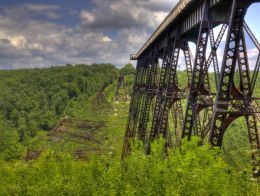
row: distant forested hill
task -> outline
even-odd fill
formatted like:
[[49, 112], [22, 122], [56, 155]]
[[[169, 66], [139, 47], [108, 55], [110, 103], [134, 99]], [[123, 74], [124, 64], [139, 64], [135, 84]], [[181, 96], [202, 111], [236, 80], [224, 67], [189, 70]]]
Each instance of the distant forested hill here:
[[43, 69], [4, 71], [0, 71], [0, 109], [2, 118], [14, 127], [20, 129], [21, 137], [21, 141], [25, 127], [29, 128], [30, 134], [35, 134], [35, 129], [50, 130], [55, 124], [55, 122], [63, 113], [70, 100], [75, 99], [82, 95], [87, 98], [95, 93], [106, 83], [111, 84], [117, 77], [119, 71], [112, 65], [100, 64], [102, 65], [83, 65], [73, 66], [69, 65], [65, 67], [55, 67]]

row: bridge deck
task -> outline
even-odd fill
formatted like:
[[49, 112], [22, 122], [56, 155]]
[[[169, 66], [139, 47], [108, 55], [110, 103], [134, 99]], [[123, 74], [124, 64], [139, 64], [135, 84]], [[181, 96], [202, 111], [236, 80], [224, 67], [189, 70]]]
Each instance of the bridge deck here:
[[[131, 60], [138, 60], [140, 56], [156, 42], [160, 40], [160, 36], [164, 33], [168, 31], [172, 31], [172, 25], [173, 25], [178, 22], [177, 21], [181, 20], [182, 32], [183, 33], [186, 31], [191, 30], [200, 20], [202, 9], [202, 5], [200, 0], [180, 0], [170, 13], [160, 25], [142, 47], [138, 52], [137, 54], [131, 55]], [[210, 0], [210, 6], [211, 8], [220, 4], [223, 5], [221, 4], [231, 3], [231, 1], [229, 0]], [[244, 0], [243, 1], [248, 3], [246, 4], [251, 4], [248, 2], [256, 2], [253, 0]], [[224, 8], [223, 12], [227, 12]], [[222, 16], [226, 14], [222, 13]]]

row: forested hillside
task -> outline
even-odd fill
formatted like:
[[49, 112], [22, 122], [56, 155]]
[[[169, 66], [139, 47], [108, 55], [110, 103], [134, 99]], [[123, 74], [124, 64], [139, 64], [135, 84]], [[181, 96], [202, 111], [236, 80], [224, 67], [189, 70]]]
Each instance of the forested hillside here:
[[[118, 75], [125, 75], [126, 88], [130, 97], [135, 71], [132, 65], [127, 65], [120, 70], [109, 64], [100, 65], [82, 65], [22, 70], [0, 71], [0, 195], [157, 195], [260, 195], [259, 187], [252, 178], [250, 152], [245, 125], [245, 121], [241, 119], [232, 124], [226, 134], [222, 150], [212, 148], [208, 145], [202, 146], [198, 145], [199, 141], [196, 137], [190, 142], [184, 141], [181, 149], [172, 149], [166, 158], [162, 150], [163, 141], [153, 143], [152, 154], [146, 157], [142, 151], [142, 144], [137, 144], [131, 156], [121, 163], [120, 156], [130, 100], [115, 102], [114, 97]], [[179, 72], [179, 78], [180, 86], [184, 87], [186, 82], [186, 72]], [[211, 83], [214, 84], [213, 75], [210, 75]], [[255, 89], [259, 90], [259, 86]]]
[[13, 140], [17, 139], [18, 144], [26, 143], [37, 136], [37, 133], [41, 133], [41, 131], [51, 131], [57, 124], [59, 120], [67, 115], [66, 110], [70, 110], [72, 102], [79, 102], [79, 100], [86, 100], [97, 92], [105, 83], [112, 84], [116, 79], [119, 72], [113, 65], [104, 65], [90, 65], [92, 66], [80, 65], [76, 66], [68, 65], [65, 67], [55, 67], [44, 69], [36, 69], [4, 71], [0, 71], [0, 110], [1, 128], [0, 135], [2, 139], [0, 141], [0, 152], [6, 159], [19, 158], [14, 156], [20, 156], [19, 152], [13, 153], [15, 152], [3, 153], [3, 152], [12, 150], [18, 150], [20, 149], [14, 146], [15, 141], [11, 142], [8, 140]]
[[55, 67], [48, 69], [43, 69], [11, 71], [0, 71], [0, 86], [1, 90], [0, 95], [1, 111], [5, 120], [8, 120], [11, 125], [17, 128], [20, 128], [21, 137], [21, 141], [26, 133], [21, 129], [30, 127], [31, 130], [29, 134], [33, 135], [35, 130], [33, 129], [50, 130], [54, 125], [55, 121], [62, 115], [70, 100], [79, 98], [80, 96], [84, 96], [86, 98], [96, 93], [102, 86], [105, 83], [111, 84], [116, 79], [118, 72], [114, 66], [110, 65], [96, 65], [88, 66], [80, 65], [75, 67], [69, 65], [65, 67]]

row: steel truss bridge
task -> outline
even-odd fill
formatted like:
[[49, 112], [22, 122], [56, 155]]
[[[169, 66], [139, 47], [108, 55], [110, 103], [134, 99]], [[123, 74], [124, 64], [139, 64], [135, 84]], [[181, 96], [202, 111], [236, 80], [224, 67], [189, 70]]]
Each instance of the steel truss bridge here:
[[[260, 44], [244, 20], [248, 7], [252, 4], [260, 1], [254, 0], [180, 0], [176, 6], [136, 55], [131, 55], [131, 60], [137, 60], [137, 70], [133, 90], [124, 142], [122, 158], [130, 154], [132, 141], [139, 140], [143, 142], [148, 155], [150, 153], [150, 142], [159, 137], [165, 138], [167, 149], [174, 145], [179, 146], [182, 138], [190, 139], [193, 135], [201, 137], [203, 141], [208, 140], [212, 145], [221, 147], [224, 134], [229, 125], [240, 117], [244, 117], [247, 125], [249, 140], [252, 149], [253, 169], [255, 176], [260, 176], [260, 138], [259, 134], [260, 102], [260, 97], [253, 97], [260, 65], [260, 54], [255, 65], [249, 64], [246, 35], [260, 52]], [[177, 69], [180, 64], [179, 58], [181, 51], [184, 57], [187, 75], [186, 89], [180, 88]], [[222, 59], [222, 66], [219, 62], [218, 51], [222, 42], [226, 42]], [[210, 85], [209, 70], [212, 65], [214, 69], [215, 83]], [[189, 42], [196, 43], [196, 50], [194, 58], [189, 47]], [[217, 36], [213, 29], [217, 26], [221, 27]], [[239, 79], [238, 85], [234, 82], [235, 74]], [[214, 84], [217, 91], [213, 92]], [[253, 72], [249, 70], [253, 67]]]

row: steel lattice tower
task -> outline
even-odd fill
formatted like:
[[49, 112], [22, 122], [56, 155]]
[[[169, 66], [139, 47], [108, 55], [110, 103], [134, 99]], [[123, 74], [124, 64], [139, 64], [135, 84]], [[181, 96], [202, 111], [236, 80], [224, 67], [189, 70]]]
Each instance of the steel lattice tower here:
[[[247, 35], [256, 47], [260, 51], [260, 44], [244, 20], [248, 8], [252, 3], [260, 1], [252, 0], [181, 0], [169, 15], [136, 55], [131, 56], [131, 60], [138, 60], [137, 69], [133, 90], [124, 142], [122, 157], [128, 156], [131, 151], [131, 143], [137, 140], [144, 142], [147, 153], [150, 153], [150, 143], [155, 139], [161, 137], [165, 138], [166, 148], [172, 147], [174, 142], [177, 147], [181, 144], [181, 138], [190, 138], [194, 135], [200, 137], [204, 142], [208, 139], [212, 145], [221, 147], [225, 131], [231, 123], [241, 117], [245, 118], [254, 164], [254, 176], [260, 176], [260, 146], [259, 129], [260, 97], [253, 97], [260, 66], [260, 52], [255, 66], [249, 63], [247, 51]], [[187, 75], [186, 86], [189, 90], [188, 94], [179, 84], [177, 68], [180, 64], [180, 56], [182, 52]], [[225, 42], [221, 65], [217, 51], [220, 49], [221, 42]], [[197, 43], [194, 58], [189, 47], [189, 42]], [[211, 65], [214, 71], [214, 84], [210, 84], [209, 74]], [[214, 30], [215, 26], [220, 26], [217, 37]], [[235, 73], [239, 79], [239, 84], [234, 83]], [[249, 68], [253, 68], [253, 73]], [[183, 111], [185, 106], [185, 114]]]

